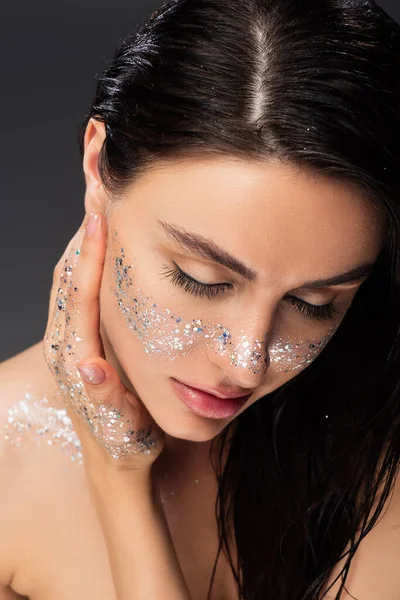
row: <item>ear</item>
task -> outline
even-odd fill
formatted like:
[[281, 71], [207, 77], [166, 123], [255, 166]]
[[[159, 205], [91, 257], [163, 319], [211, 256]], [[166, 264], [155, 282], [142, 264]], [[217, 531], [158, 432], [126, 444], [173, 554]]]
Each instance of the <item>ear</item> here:
[[108, 198], [103, 186], [98, 168], [98, 164], [99, 154], [106, 137], [104, 123], [91, 118], [87, 125], [84, 138], [84, 149], [83, 168], [86, 182], [85, 205], [85, 210], [89, 213], [95, 211], [105, 212]]

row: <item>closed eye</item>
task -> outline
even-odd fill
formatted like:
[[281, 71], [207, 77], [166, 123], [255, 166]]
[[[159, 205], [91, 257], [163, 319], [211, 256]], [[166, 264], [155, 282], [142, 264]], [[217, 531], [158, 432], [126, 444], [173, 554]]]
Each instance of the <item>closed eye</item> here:
[[[187, 292], [196, 297], [204, 298], [205, 297], [210, 300], [214, 299], [218, 295], [233, 289], [234, 285], [230, 283], [225, 283], [205, 284], [195, 279], [180, 269], [176, 263], [173, 263], [175, 268], [171, 269], [168, 265], [163, 266], [165, 267], [164, 277], [169, 278], [173, 284], [182, 288]], [[306, 302], [294, 296], [286, 296], [285, 299], [295, 310], [303, 314], [309, 319], [321, 321], [333, 320], [337, 316], [343, 314], [337, 307], [335, 302], [323, 305], [314, 305]]]

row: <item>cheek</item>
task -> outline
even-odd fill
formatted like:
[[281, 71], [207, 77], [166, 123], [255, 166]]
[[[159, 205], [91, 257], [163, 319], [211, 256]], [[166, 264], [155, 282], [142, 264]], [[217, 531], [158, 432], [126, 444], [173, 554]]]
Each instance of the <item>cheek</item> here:
[[106, 260], [104, 269], [100, 295], [101, 318], [103, 337], [108, 359], [119, 372], [122, 380], [128, 388], [132, 388], [134, 382], [133, 391], [140, 396], [144, 393], [141, 387], [144, 381], [147, 390], [150, 382], [155, 381], [155, 375], [163, 372], [165, 365], [161, 360], [149, 361], [142, 342], [137, 335], [132, 335], [132, 331], [129, 326], [128, 315], [117, 302], [115, 283], [112, 273], [112, 260]]
[[310, 364], [328, 343], [337, 327], [332, 327], [324, 337], [317, 339], [293, 339], [277, 334], [265, 334], [263, 339], [248, 338], [241, 329], [228, 329], [225, 325], [175, 312], [170, 309], [160, 306], [152, 296], [146, 294], [139, 279], [136, 263], [126, 257], [123, 245], [119, 243], [118, 236], [115, 231], [111, 250], [107, 262], [107, 277], [109, 286], [106, 310], [119, 315], [119, 319], [139, 341], [145, 354], [150, 357], [173, 360], [208, 348], [214, 355], [225, 356], [234, 366], [246, 369], [255, 374], [264, 371], [270, 363], [273, 370], [282, 373], [301, 370]]

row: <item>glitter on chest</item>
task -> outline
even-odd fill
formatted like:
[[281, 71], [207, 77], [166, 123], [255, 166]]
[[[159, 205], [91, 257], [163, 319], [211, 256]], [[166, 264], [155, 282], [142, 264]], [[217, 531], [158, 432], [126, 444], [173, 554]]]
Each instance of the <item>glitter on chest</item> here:
[[44, 445], [59, 447], [74, 463], [83, 464], [83, 457], [81, 443], [73, 427], [72, 422], [65, 409], [60, 409], [50, 406], [46, 397], [37, 399], [28, 391], [22, 400], [11, 407], [8, 411], [8, 418], [4, 428], [4, 439], [19, 447], [23, 441], [34, 440], [36, 446]]

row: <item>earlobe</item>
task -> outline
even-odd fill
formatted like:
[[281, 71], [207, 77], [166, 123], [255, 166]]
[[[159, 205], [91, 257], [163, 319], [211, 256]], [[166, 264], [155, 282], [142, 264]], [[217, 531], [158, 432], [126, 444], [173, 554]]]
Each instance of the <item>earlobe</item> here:
[[84, 150], [83, 167], [86, 183], [85, 208], [87, 212], [98, 211], [104, 212], [106, 205], [106, 195], [104, 191], [103, 186], [98, 167], [99, 154], [105, 139], [105, 127], [103, 123], [91, 118], [87, 125], [84, 140]]

